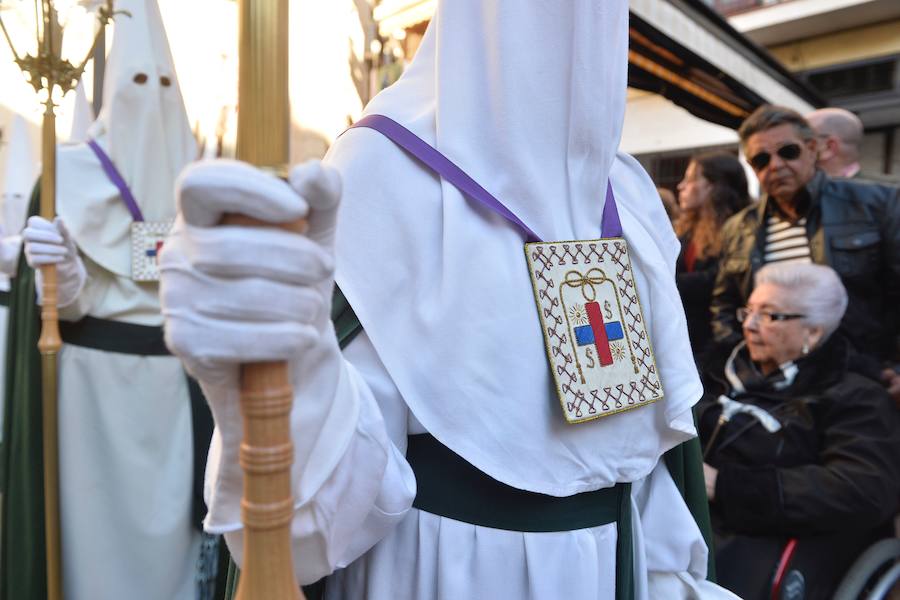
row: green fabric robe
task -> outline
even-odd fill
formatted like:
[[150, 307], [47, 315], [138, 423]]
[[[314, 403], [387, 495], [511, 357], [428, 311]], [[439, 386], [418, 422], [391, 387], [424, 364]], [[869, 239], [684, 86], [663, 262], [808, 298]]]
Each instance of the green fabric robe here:
[[[0, 533], [0, 600], [46, 600], [46, 573], [43, 480], [41, 364], [37, 345], [41, 325], [34, 284], [35, 275], [21, 252], [16, 276], [11, 282], [8, 331], [4, 416], [4, 443], [0, 452], [0, 490], [3, 494]], [[28, 214], [37, 214], [39, 188], [35, 187]]]

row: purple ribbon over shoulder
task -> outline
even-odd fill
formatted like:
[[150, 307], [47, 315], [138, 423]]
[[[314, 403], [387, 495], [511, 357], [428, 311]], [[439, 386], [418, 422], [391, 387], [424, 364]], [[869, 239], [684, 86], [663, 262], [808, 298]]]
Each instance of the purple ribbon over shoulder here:
[[145, 221], [142, 213], [124, 179], [103, 149], [93, 140], [88, 140], [88, 144], [97, 157], [104, 171], [111, 183], [113, 183], [119, 191], [122, 199], [132, 216], [134, 221], [139, 222]]
[[[543, 241], [516, 215], [448, 158], [403, 126], [385, 115], [371, 114], [353, 124], [351, 128], [363, 127], [375, 130], [382, 134], [458, 189], [461, 193], [508, 220], [522, 232], [527, 242]], [[622, 229], [611, 184], [607, 188], [601, 227], [601, 236], [605, 238], [622, 237]]]
[[608, 183], [601, 224], [601, 238], [614, 238], [623, 236], [623, 231], [618, 213], [617, 206], [612, 187], [611, 182]]

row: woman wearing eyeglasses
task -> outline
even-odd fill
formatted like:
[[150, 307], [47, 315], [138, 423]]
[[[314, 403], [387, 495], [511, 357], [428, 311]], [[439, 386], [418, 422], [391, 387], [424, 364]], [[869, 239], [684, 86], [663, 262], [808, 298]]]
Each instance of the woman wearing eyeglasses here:
[[724, 152], [713, 152], [696, 155], [692, 158], [678, 187], [679, 215], [673, 224], [682, 246], [676, 265], [676, 280], [685, 310], [692, 348], [699, 364], [704, 364], [704, 355], [712, 337], [709, 310], [722, 242], [721, 227], [728, 218], [749, 204], [747, 181], [742, 165], [734, 155]]
[[881, 384], [847, 368], [852, 351], [843, 337], [834, 334], [847, 307], [847, 293], [837, 274], [830, 267], [798, 263], [775, 263], [758, 270], [750, 300], [735, 315], [742, 325], [743, 339], [730, 354], [723, 372], [707, 381], [707, 394], [697, 406], [700, 437], [704, 447], [704, 469], [716, 540], [718, 581], [746, 600], [772, 597], [772, 585], [806, 590], [796, 598], [829, 598], [852, 561], [872, 542], [891, 533], [891, 518], [897, 510], [900, 444], [900, 416]]

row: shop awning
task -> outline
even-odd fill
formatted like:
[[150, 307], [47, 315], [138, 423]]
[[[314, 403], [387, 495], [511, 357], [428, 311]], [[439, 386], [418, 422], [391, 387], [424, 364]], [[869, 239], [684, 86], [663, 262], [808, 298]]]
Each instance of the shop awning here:
[[721, 17], [700, 0], [629, 0], [631, 9], [629, 63], [629, 86], [659, 94], [703, 120], [736, 129], [748, 114], [761, 104], [770, 103], [788, 106], [802, 113], [824, 105], [823, 101], [808, 87], [762, 49], [736, 31]]

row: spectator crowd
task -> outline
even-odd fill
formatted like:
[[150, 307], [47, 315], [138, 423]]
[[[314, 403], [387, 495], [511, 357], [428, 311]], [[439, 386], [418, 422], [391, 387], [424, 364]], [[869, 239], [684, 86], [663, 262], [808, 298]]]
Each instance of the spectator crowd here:
[[704, 396], [695, 411], [704, 455], [704, 474], [713, 522], [719, 583], [746, 599], [769, 598], [785, 584], [802, 590], [805, 598], [830, 598], [857, 556], [879, 538], [892, 536], [900, 495], [900, 206], [898, 183], [863, 171], [858, 160], [863, 127], [856, 115], [842, 109], [822, 109], [805, 116], [786, 108], [766, 104], [749, 116], [739, 129], [741, 150], [760, 184], [760, 199], [750, 203], [744, 169], [737, 157], [725, 152], [694, 155], [678, 188], [677, 206], [669, 211], [683, 248], [675, 270], [695, 357], [704, 380]]

